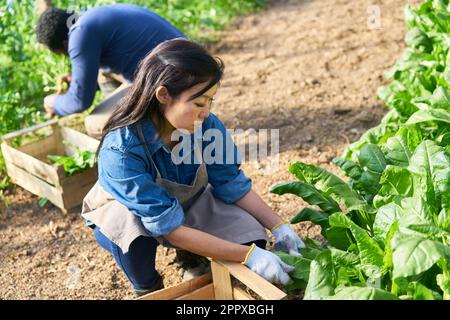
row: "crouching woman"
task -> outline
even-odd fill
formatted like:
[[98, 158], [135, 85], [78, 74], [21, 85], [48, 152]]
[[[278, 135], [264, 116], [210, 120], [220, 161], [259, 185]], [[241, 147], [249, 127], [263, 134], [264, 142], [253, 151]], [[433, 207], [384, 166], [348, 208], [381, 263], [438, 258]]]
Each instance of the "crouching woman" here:
[[[229, 163], [227, 143], [223, 143], [223, 152], [216, 152], [215, 162], [203, 162], [201, 149], [205, 150], [211, 142], [202, 140], [198, 143], [192, 138], [210, 129], [218, 130], [225, 141], [230, 139], [223, 124], [210, 110], [211, 104], [218, 89], [223, 72], [223, 65], [221, 61], [212, 57], [203, 47], [188, 40], [174, 39], [162, 43], [143, 59], [130, 91], [122, 101], [105, 126], [98, 154], [99, 180], [84, 199], [82, 215], [93, 229], [97, 242], [111, 253], [139, 296], [162, 287], [161, 275], [154, 269], [157, 244], [184, 250], [203, 257], [240, 262], [271, 282], [286, 284], [293, 267], [285, 264], [274, 254], [264, 249], [268, 238], [265, 228], [273, 231], [278, 246], [294, 255], [303, 244], [299, 238], [252, 189], [252, 182], [240, 169], [237, 156]], [[172, 141], [172, 135], [176, 130], [185, 132], [184, 137], [190, 139], [189, 148], [184, 148], [181, 155], [174, 156], [178, 141]], [[232, 143], [232, 151], [237, 155], [237, 147]]]

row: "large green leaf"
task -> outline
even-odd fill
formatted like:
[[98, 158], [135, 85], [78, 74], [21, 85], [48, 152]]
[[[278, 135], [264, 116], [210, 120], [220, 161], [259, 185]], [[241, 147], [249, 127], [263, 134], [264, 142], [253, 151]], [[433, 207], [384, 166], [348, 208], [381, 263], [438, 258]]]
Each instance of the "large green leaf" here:
[[433, 8], [437, 10], [441, 10], [445, 12], [449, 10], [448, 9], [449, 1], [447, 0], [433, 0], [432, 3]]
[[385, 237], [385, 241], [384, 256], [383, 261], [384, 263], [383, 268], [383, 272], [391, 272], [393, 268], [393, 253], [391, 241], [395, 234], [399, 229], [398, 222], [396, 219], [393, 224], [391, 226]]
[[428, 203], [421, 197], [410, 197], [408, 198], [404, 198], [401, 202], [401, 206], [403, 214], [399, 219], [399, 224], [403, 227], [407, 227], [411, 225], [424, 225], [433, 224], [433, 213]]
[[408, 229], [424, 234], [426, 237], [430, 238], [432, 237], [439, 240], [445, 237], [449, 239], [450, 239], [450, 233], [443, 229], [433, 224], [419, 224], [417, 225], [413, 224], [408, 226]]
[[407, 169], [401, 167], [388, 165], [382, 175], [380, 179], [380, 183], [381, 187], [373, 202], [375, 207], [379, 208], [384, 205], [393, 201], [398, 201], [405, 197], [409, 197], [413, 195], [413, 179], [410, 173]]
[[356, 163], [354, 161], [340, 157], [339, 157], [332, 159], [332, 163], [336, 164], [338, 166], [345, 172], [346, 176], [347, 176], [355, 180], [358, 180], [363, 172], [362, 168]]
[[418, 15], [411, 6], [412, 5], [406, 5], [404, 9], [404, 13], [405, 21], [408, 27], [408, 29], [411, 29], [415, 27], [420, 26], [420, 19]]
[[432, 267], [440, 258], [445, 257], [446, 259], [450, 259], [450, 247], [446, 246], [439, 242], [427, 239], [428, 238], [416, 235], [397, 232], [393, 238], [391, 243], [393, 251], [393, 278], [414, 276], [412, 275], [418, 275]]
[[297, 162], [289, 166], [289, 171], [299, 179], [304, 181], [309, 184], [310, 184], [327, 195], [332, 197], [339, 202], [343, 202], [348, 209], [352, 210], [362, 208], [366, 205], [366, 202], [342, 180], [333, 174], [324, 169], [311, 165], [306, 164], [301, 162]]
[[437, 283], [443, 292], [444, 294], [444, 300], [450, 300], [450, 275], [447, 273], [442, 273], [444, 274], [439, 274], [436, 279], [437, 281]]
[[309, 208], [304, 208], [295, 216], [290, 220], [291, 224], [295, 224], [304, 221], [309, 221], [313, 222], [313, 223], [321, 226], [321, 232], [324, 236], [326, 230], [329, 226], [328, 219], [328, 215], [323, 212], [319, 211]]
[[385, 239], [387, 234], [394, 222], [400, 218], [404, 214], [403, 210], [400, 206], [395, 203], [389, 203], [379, 208], [379, 209], [375, 218], [374, 225], [373, 224], [374, 235], [378, 236], [383, 239]]
[[403, 167], [407, 167], [411, 158], [412, 154], [419, 144], [423, 141], [423, 137], [421, 131], [413, 127], [409, 126], [405, 126], [400, 128], [396, 135], [388, 139], [382, 147], [384, 151], [387, 162], [394, 165]]
[[306, 247], [304, 248], [299, 249], [299, 251], [302, 255], [303, 257], [307, 259], [314, 260], [319, 254], [325, 250], [327, 250], [325, 248], [319, 245], [314, 244], [315, 240], [313, 240], [309, 238], [308, 238], [304, 240]]
[[328, 298], [334, 300], [397, 300], [398, 298], [394, 295], [384, 290], [376, 288], [370, 287], [359, 287], [353, 286], [355, 287], [347, 287], [336, 289], [337, 293]]
[[436, 220], [436, 224], [441, 228], [447, 231], [448, 232], [450, 232], [450, 212], [448, 212], [444, 209], [442, 209], [438, 216]]
[[369, 203], [373, 202], [374, 195], [375, 196], [378, 192], [380, 187], [379, 183], [380, 175], [371, 171], [364, 171], [360, 179], [356, 184], [355, 182], [355, 189], [356, 189], [363, 195], [365, 200]]
[[340, 250], [336, 248], [330, 247], [329, 250], [331, 251], [332, 259], [334, 264], [337, 265], [350, 268], [355, 267], [360, 263], [360, 261], [359, 256], [351, 252]]
[[357, 225], [343, 213], [335, 213], [329, 217], [329, 222], [331, 226], [335, 227], [348, 228], [351, 232], [356, 242], [358, 249], [362, 267], [368, 276], [372, 276], [375, 271], [383, 266], [383, 259], [384, 253], [382, 249], [374, 239], [363, 229]]
[[295, 267], [295, 270], [293, 272], [289, 273], [289, 276], [296, 279], [303, 280], [307, 282], [309, 278], [311, 260], [300, 256], [299, 257], [295, 256], [291, 256], [287, 253], [281, 252], [277, 251], [279, 252], [275, 252], [281, 259], [284, 262], [290, 265]]
[[432, 51], [433, 47], [431, 39], [427, 36], [427, 34], [417, 27], [415, 27], [409, 31], [405, 38], [405, 42], [410, 46], [419, 50], [429, 53]]
[[325, 236], [328, 241], [332, 246], [342, 250], [347, 250], [352, 243], [351, 235], [350, 231], [347, 228], [335, 227], [332, 226], [325, 230]]
[[361, 283], [361, 281], [360, 277], [362, 277], [362, 276], [361, 272], [356, 268], [358, 267], [339, 267], [338, 265], [336, 275], [336, 287], [351, 286], [355, 284], [356, 283]]
[[408, 294], [412, 296], [414, 300], [442, 300], [442, 296], [438, 293], [428, 288], [422, 284], [418, 282], [415, 281], [410, 283], [409, 284], [408, 288], [409, 290]]
[[273, 186], [269, 192], [280, 195], [287, 194], [293, 194], [298, 196], [304, 199], [308, 203], [312, 205], [316, 205], [320, 208], [327, 213], [332, 213], [340, 211], [339, 205], [329, 196], [324, 194], [315, 188], [315, 187], [303, 182], [299, 181], [282, 183]]
[[450, 111], [450, 96], [446, 89], [443, 87], [438, 87], [433, 93], [433, 94], [430, 98], [430, 103], [433, 109], [443, 109], [449, 111]]
[[315, 260], [311, 261], [310, 268], [309, 281], [307, 287], [305, 291], [304, 300], [318, 300], [325, 299], [330, 296], [334, 294], [335, 285], [335, 281], [336, 277], [334, 267], [332, 261], [331, 252], [327, 250], [318, 255]]
[[377, 145], [373, 144], [368, 144], [361, 148], [360, 152], [358, 156], [359, 163], [362, 168], [370, 172], [380, 175], [384, 170], [386, 166], [386, 160], [382, 151]]
[[450, 125], [450, 112], [443, 109], [428, 109], [426, 110], [420, 110], [416, 112], [410, 117], [406, 123], [407, 125], [425, 122], [429, 121], [433, 121], [449, 123]]
[[[426, 189], [428, 193], [434, 194], [436, 202], [446, 208], [450, 208], [450, 158], [443, 148], [439, 146], [434, 142], [429, 140], [426, 140], [418, 146], [413, 155], [408, 170], [423, 178], [422, 181], [426, 183]], [[427, 198], [427, 201], [431, 201], [434, 199]]]
[[[351, 160], [343, 158], [336, 158], [332, 161], [343, 170], [347, 176], [351, 178], [348, 184], [354, 190], [359, 192], [369, 203], [378, 191], [379, 186], [378, 182], [383, 168], [377, 158], [384, 160], [384, 156], [379, 148], [372, 144], [367, 144], [362, 147], [358, 155], [361, 166]], [[360, 167], [364, 165], [364, 169]]]

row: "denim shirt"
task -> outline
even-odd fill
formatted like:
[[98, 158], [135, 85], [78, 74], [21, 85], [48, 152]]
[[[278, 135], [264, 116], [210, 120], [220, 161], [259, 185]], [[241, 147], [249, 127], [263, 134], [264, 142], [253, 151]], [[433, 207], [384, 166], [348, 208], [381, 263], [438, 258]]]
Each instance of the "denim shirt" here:
[[[178, 199], [172, 196], [162, 187], [156, 183], [157, 172], [152, 162], [148, 157], [138, 135], [136, 125], [133, 125], [111, 131], [105, 138], [99, 154], [98, 165], [100, 185], [118, 201], [126, 207], [134, 214], [140, 217], [144, 227], [152, 237], [166, 235], [184, 223], [184, 211]], [[204, 120], [200, 129], [196, 133], [186, 136], [188, 148], [184, 149], [178, 153], [182, 156], [174, 163], [171, 150], [156, 136], [156, 129], [150, 119], [143, 120], [142, 125], [144, 136], [154, 163], [158, 168], [162, 178], [182, 184], [192, 184], [199, 166], [198, 161], [194, 163], [194, 154], [195, 137], [201, 137], [197, 145], [202, 147], [203, 155], [211, 154], [215, 158], [203, 159], [206, 165], [208, 176], [208, 182], [213, 186], [213, 196], [227, 203], [235, 203], [249, 192], [252, 186], [252, 181], [240, 169], [240, 157], [238, 151], [225, 127], [217, 117], [210, 113], [209, 117]], [[216, 133], [220, 133], [223, 144], [212, 144], [216, 138], [208, 137], [209, 128]], [[180, 158], [185, 161], [179, 163]]]

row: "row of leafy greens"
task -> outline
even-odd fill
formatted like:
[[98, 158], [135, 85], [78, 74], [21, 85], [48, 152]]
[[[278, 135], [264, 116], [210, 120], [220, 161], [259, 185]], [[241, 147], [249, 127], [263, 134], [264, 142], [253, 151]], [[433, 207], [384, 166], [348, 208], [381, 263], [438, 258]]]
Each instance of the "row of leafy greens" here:
[[304, 299], [450, 299], [450, 63], [448, 54], [450, 43], [450, 8], [448, 0], [426, 0], [416, 10], [409, 6], [405, 7], [405, 19], [409, 31], [405, 39], [408, 45], [407, 50], [387, 75], [392, 80], [387, 86], [379, 88], [378, 95], [390, 109], [379, 125], [369, 130], [356, 142], [350, 145], [342, 156], [332, 161], [349, 178], [345, 181], [324, 169], [306, 163], [298, 162], [291, 165], [289, 170], [298, 180], [273, 186], [271, 192], [281, 195], [287, 193], [297, 195], [314, 207], [303, 208], [290, 222], [310, 221], [321, 226], [322, 234], [327, 241], [324, 245], [310, 239], [306, 240], [307, 248], [301, 249], [302, 257], [294, 257], [278, 252], [283, 260], [296, 266], [287, 290], [305, 289]]

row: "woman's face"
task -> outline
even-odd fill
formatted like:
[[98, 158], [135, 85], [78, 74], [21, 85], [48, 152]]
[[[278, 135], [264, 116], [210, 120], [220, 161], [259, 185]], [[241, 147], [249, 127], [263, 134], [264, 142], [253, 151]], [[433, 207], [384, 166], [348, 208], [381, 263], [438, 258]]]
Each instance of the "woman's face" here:
[[189, 98], [201, 90], [208, 84], [203, 83], [195, 86], [185, 91], [176, 99], [171, 98], [166, 89], [163, 87], [158, 88], [157, 93], [157, 98], [163, 105], [162, 111], [168, 123], [176, 129], [183, 129], [193, 133], [209, 115], [210, 107], [218, 88], [217, 83], [201, 96], [191, 100]]

